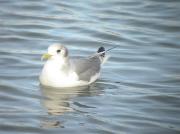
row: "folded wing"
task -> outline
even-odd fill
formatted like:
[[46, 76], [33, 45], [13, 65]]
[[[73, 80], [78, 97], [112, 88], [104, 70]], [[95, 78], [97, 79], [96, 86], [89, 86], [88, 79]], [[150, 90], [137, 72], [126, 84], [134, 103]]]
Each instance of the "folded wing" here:
[[73, 59], [70, 61], [73, 69], [79, 77], [80, 80], [86, 81], [90, 81], [92, 77], [96, 75], [100, 72], [101, 62], [98, 56], [94, 56], [96, 57], [92, 57], [83, 59], [78, 58], [77, 60], [77, 58]]

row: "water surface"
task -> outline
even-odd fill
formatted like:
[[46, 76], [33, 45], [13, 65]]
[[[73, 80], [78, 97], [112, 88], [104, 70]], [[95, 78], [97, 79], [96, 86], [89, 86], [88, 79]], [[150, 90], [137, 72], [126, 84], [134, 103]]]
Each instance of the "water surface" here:
[[[0, 110], [0, 133], [6, 134], [10, 133], [17, 134], [24, 133], [33, 134], [44, 133], [42, 134], [56, 133], [93, 134], [91, 133], [106, 134], [114, 133], [135, 134], [145, 133], [148, 134], [154, 133], [171, 134], [180, 133], [180, 46], [180, 1], [176, 0], [113, 0], [109, 1], [105, 0], [94, 1], [90, 0], [65, 1], [53, 0], [1, 0], [0, 3]], [[43, 87], [39, 85], [38, 77], [44, 63], [39, 59], [50, 44], [55, 42], [59, 42], [67, 46], [71, 56], [88, 56], [96, 51], [98, 47], [103, 46], [107, 49], [114, 46], [119, 47], [110, 52], [111, 56], [110, 60], [104, 65], [100, 79], [95, 83], [87, 87], [77, 88], [71, 88], [62, 90]]]

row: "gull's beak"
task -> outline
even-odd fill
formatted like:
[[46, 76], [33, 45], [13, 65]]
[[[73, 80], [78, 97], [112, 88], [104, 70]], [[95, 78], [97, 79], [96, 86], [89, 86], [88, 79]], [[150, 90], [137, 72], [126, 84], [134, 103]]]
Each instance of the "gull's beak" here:
[[51, 55], [47, 53], [46, 53], [42, 55], [41, 60], [45, 60], [43, 59], [48, 60], [51, 56], [53, 55]]

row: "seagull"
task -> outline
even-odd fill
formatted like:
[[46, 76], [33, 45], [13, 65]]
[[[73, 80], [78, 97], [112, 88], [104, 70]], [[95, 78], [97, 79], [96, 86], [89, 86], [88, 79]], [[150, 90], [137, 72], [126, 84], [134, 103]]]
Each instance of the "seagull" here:
[[105, 47], [100, 47], [97, 51], [97, 52], [90, 56], [85, 58], [79, 58], [75, 57], [70, 59], [68, 50], [65, 46], [58, 43], [57, 43], [50, 45], [48, 48], [48, 52], [42, 56], [42, 60], [46, 59], [47, 60], [43, 68], [39, 78], [41, 85], [52, 87], [61, 88], [68, 87], [72, 87], [85, 86], [90, 84], [94, 82], [99, 78], [100, 74], [101, 67], [105, 61], [110, 57], [106, 56], [106, 52], [116, 47], [114, 47], [109, 49], [105, 51]]

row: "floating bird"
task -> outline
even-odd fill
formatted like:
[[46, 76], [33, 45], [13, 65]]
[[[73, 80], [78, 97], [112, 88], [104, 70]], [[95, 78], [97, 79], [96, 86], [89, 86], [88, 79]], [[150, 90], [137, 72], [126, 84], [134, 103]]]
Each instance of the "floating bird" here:
[[58, 88], [65, 87], [72, 87], [83, 86], [88, 85], [96, 81], [100, 75], [100, 72], [102, 64], [108, 59], [108, 56], [106, 56], [106, 52], [114, 48], [116, 47], [114, 47], [109, 49], [105, 51], [104, 47], [100, 47], [96, 53], [86, 58], [76, 58], [70, 59], [68, 49], [64, 46], [60, 44], [53, 44], [48, 47], [48, 53], [44, 54], [41, 59], [45, 59], [47, 60], [44, 66], [40, 75], [40, 83], [45, 86], [56, 87], [60, 87]]

